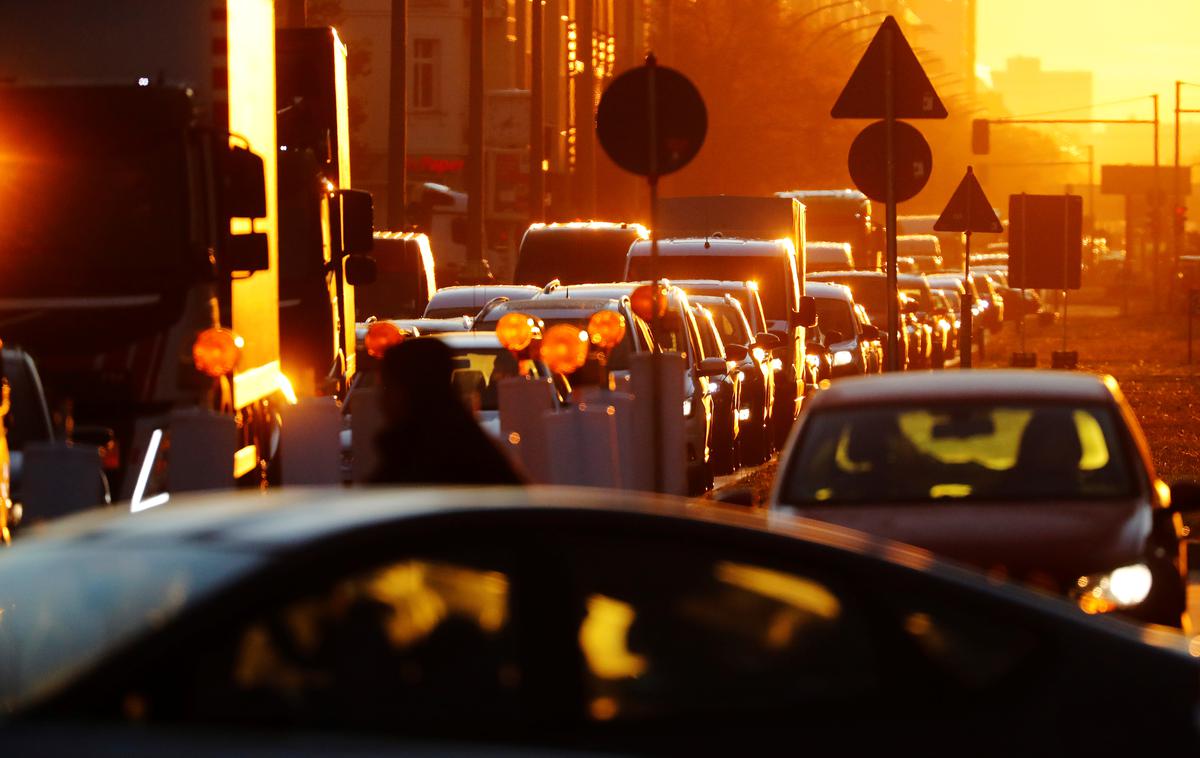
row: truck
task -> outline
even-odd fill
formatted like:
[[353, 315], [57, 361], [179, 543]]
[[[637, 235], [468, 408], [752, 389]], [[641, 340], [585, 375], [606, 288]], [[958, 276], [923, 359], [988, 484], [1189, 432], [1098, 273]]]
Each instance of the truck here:
[[279, 412], [292, 393], [280, 365], [279, 336], [274, 10], [272, 0], [107, 0], [103, 3], [42, 0], [0, 4], [0, 25], [5, 31], [0, 60], [0, 206], [9, 210], [0, 226], [0, 319], [5, 343], [27, 349], [38, 360], [53, 421], [67, 440], [109, 430], [116, 451], [106, 456], [110, 486], [135, 510], [165, 503], [172, 491], [264, 482], [279, 430]]
[[276, 31], [277, 95], [278, 114], [280, 343], [282, 368], [299, 396], [344, 396], [356, 370], [355, 345], [355, 288], [371, 283], [377, 271], [372, 252], [372, 201], [370, 193], [352, 189], [350, 168], [347, 63], [347, 48], [333, 27], [285, 28]]
[[850, 189], [832, 190], [793, 190], [776, 193], [777, 197], [799, 200], [805, 206], [806, 222], [806, 236], [809, 242], [817, 241], [850, 244], [855, 269], [873, 271], [879, 268], [883, 239], [872, 224], [871, 202], [861, 191]]
[[[679, 279], [757, 280], [766, 309], [769, 302], [776, 305], [766, 313], [769, 329], [778, 341], [773, 415], [776, 445], [782, 446], [800, 409], [804, 396], [816, 387], [816, 376], [806, 360], [806, 329], [816, 324], [815, 302], [804, 294], [806, 263], [805, 208], [798, 200], [788, 198], [721, 196], [663, 198], [659, 203], [655, 233], [664, 238], [692, 238], [686, 246], [678, 239], [674, 240], [678, 253], [652, 264], [648, 256], [650, 242], [638, 241], [630, 248], [627, 277], [668, 276]], [[722, 240], [763, 240], [777, 242], [771, 246], [726, 244]]]

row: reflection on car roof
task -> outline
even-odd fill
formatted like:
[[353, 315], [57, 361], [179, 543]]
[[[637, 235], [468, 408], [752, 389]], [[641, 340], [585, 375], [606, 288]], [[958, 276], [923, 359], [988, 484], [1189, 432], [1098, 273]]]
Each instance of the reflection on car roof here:
[[1109, 377], [1078, 372], [997, 369], [909, 374], [900, 373], [842, 379], [814, 397], [813, 407], [924, 403], [1043, 401], [1080, 402], [1112, 402], [1116, 383]]

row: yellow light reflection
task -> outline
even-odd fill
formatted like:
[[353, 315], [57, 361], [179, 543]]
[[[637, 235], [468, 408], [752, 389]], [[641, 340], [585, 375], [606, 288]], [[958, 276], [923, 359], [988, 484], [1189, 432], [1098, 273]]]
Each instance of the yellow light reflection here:
[[[627, 637], [636, 615], [631, 605], [599, 594], [589, 596], [587, 603], [587, 614], [579, 630], [579, 642], [589, 667], [593, 674], [600, 679], [615, 680], [639, 677], [646, 669], [647, 665], [644, 657], [631, 653], [627, 646]], [[593, 702], [593, 716], [596, 704], [601, 698]], [[612, 709], [615, 714], [615, 702]]]
[[830, 591], [817, 582], [793, 575], [760, 567], [730, 562], [720, 562], [715, 566], [714, 573], [718, 581], [788, 605], [827, 620], [834, 620], [840, 616], [840, 602]]

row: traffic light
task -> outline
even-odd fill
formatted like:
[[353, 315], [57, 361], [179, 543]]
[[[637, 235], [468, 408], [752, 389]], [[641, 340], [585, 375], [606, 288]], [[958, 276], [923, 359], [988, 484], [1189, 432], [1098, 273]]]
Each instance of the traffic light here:
[[974, 119], [972, 125], [972, 150], [974, 154], [981, 155], [989, 154], [990, 150], [990, 122], [985, 119]]
[[1174, 207], [1173, 220], [1176, 233], [1180, 235], [1184, 234], [1186, 229], [1187, 215], [1187, 207], [1183, 205], [1178, 205]]

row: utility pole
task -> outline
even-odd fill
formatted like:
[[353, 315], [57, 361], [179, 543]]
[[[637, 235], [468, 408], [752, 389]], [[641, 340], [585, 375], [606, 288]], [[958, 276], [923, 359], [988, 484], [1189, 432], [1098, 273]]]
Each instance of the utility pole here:
[[387, 224], [392, 230], [405, 231], [407, 226], [407, 108], [408, 104], [407, 85], [407, 0], [392, 0], [390, 81], [389, 96], [388, 171], [388, 193]]
[[1154, 181], [1151, 199], [1152, 227], [1152, 242], [1153, 248], [1151, 260], [1152, 270], [1152, 282], [1153, 312], [1157, 312], [1159, 308], [1159, 294], [1161, 234], [1161, 203], [1159, 139], [1159, 94], [1152, 95], [1154, 106]]
[[470, 0], [470, 44], [468, 77], [469, 81], [468, 155], [467, 166], [468, 222], [465, 278], [476, 281], [484, 279], [483, 262], [484, 232], [484, 16], [484, 0]]
[[545, 118], [544, 113], [545, 105], [544, 40], [545, 36], [544, 7], [545, 0], [532, 0], [531, 15], [530, 119], [529, 198], [531, 223], [545, 222]]
[[[1172, 234], [1172, 275], [1178, 271], [1182, 242], [1180, 225], [1178, 221], [1179, 209], [1182, 205], [1179, 181], [1181, 136], [1180, 138], [1181, 116], [1181, 90], [1183, 82], [1176, 80], [1174, 94], [1174, 140], [1172, 186], [1172, 205], [1171, 212]], [[1173, 275], [1171, 282], [1176, 282]]]

